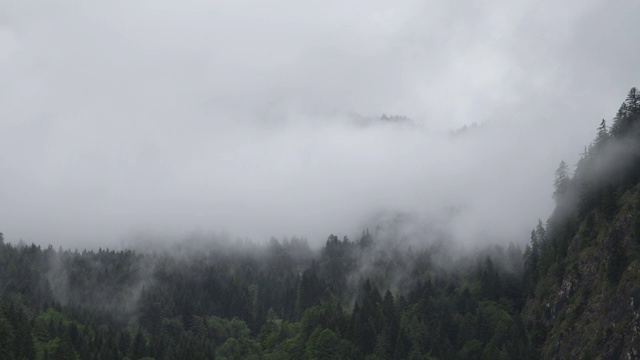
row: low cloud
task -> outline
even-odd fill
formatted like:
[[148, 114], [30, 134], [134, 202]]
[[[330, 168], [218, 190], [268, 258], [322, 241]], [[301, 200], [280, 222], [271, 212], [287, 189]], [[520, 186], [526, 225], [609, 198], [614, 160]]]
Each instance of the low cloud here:
[[[307, 237], [313, 244], [321, 244], [331, 232], [352, 236], [394, 214], [408, 214], [420, 224], [437, 223], [463, 242], [527, 239], [528, 229], [551, 212], [553, 172], [561, 158], [574, 165], [582, 147], [591, 141], [600, 118], [611, 118], [629, 88], [640, 83], [639, 52], [628, 47], [640, 25], [629, 14], [639, 14], [635, 1], [612, 5], [592, 0], [566, 11], [549, 2], [463, 4], [359, 2], [348, 5], [337, 2], [301, 3], [282, 0], [268, 4], [241, 2], [158, 1], [93, 3], [60, 2], [0, 3], [0, 228], [8, 239], [88, 248], [131, 241], [139, 232], [177, 238], [194, 231], [219, 232], [260, 240], [293, 235]], [[400, 124], [378, 120], [383, 113], [405, 115], [412, 121]], [[448, 131], [475, 122], [483, 125], [453, 138]], [[616, 20], [616, 28], [596, 20]]]

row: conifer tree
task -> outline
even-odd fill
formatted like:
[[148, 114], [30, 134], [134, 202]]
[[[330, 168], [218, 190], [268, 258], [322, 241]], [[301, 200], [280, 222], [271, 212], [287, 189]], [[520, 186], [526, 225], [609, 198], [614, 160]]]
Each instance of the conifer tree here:
[[633, 128], [634, 124], [638, 119], [640, 115], [640, 93], [634, 86], [629, 92], [626, 99], [617, 112], [611, 131], [612, 136], [617, 137], [621, 137], [628, 133]]
[[609, 132], [608, 132], [605, 119], [602, 119], [602, 120], [599, 127], [598, 128], [597, 135], [593, 145], [593, 151], [597, 152], [605, 146], [609, 139]]
[[563, 196], [567, 191], [569, 185], [570, 179], [568, 173], [568, 168], [567, 164], [563, 161], [561, 161], [555, 173], [554, 187], [555, 189], [553, 196], [556, 202], [561, 202], [560, 201]]

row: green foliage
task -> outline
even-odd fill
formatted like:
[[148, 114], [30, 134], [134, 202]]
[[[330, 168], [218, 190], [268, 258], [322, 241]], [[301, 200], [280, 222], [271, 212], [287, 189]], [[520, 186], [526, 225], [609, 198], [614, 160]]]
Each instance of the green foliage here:
[[15, 351], [14, 346], [15, 336], [14, 331], [12, 326], [9, 322], [4, 316], [0, 316], [0, 357], [6, 359], [10, 358]]
[[355, 354], [355, 349], [352, 343], [346, 340], [340, 338], [332, 331], [328, 329], [321, 329], [319, 326], [310, 336], [306, 343], [304, 354], [304, 359], [345, 359], [354, 358]]
[[227, 339], [224, 343], [216, 349], [216, 358], [229, 360], [256, 359], [260, 359], [262, 351], [260, 344], [256, 341], [246, 337], [238, 338], [232, 337]]
[[[456, 358], [466, 344], [480, 344], [480, 354], [516, 354], [510, 349], [526, 347], [526, 335], [511, 328], [521, 304], [521, 286], [517, 283], [520, 253], [512, 246], [508, 252], [499, 246], [471, 261], [463, 259], [449, 270], [436, 269], [430, 260], [440, 249], [426, 249], [419, 252], [379, 252], [372, 235], [365, 231], [362, 239], [352, 242], [331, 237], [326, 248], [306, 264], [285, 245], [272, 241], [269, 254], [213, 253], [185, 261], [165, 255], [142, 255], [126, 251], [72, 252], [0, 243], [0, 265], [12, 271], [3, 273], [0, 284], [8, 300], [0, 303], [0, 358], [55, 359], [139, 359], [208, 358], [235, 359], [355, 359]], [[346, 286], [365, 260], [384, 265], [384, 273], [372, 268], [356, 287]], [[65, 305], [60, 304], [52, 283], [65, 286]], [[103, 271], [121, 281], [120, 287], [110, 280], [102, 284]], [[138, 294], [135, 305], [121, 296], [125, 293]], [[391, 281], [402, 286], [402, 290], [387, 290]], [[26, 275], [31, 279], [21, 287], [15, 282]], [[88, 295], [95, 287], [103, 300]], [[332, 266], [343, 270], [343, 275], [331, 270]], [[122, 321], [124, 314], [129, 314], [129, 321]], [[149, 278], [142, 278], [143, 268]]]

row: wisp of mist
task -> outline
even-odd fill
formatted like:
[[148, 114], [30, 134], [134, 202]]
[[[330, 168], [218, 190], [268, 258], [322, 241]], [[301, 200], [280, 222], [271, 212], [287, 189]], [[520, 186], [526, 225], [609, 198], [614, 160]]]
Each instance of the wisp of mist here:
[[[621, 95], [639, 78], [637, 50], [625, 58], [597, 56], [598, 52], [622, 53], [626, 35], [593, 19], [611, 20], [619, 13], [612, 4], [594, 0], [547, 17], [552, 1], [505, 5], [494, 1], [477, 10], [471, 1], [459, 8], [437, 2], [299, 2], [280, 0], [266, 4], [243, 2], [156, 1], [87, 3], [80, 5], [67, 1], [33, 7], [21, 2], [0, 4], [0, 227], [8, 240], [86, 248], [134, 243], [138, 237], [179, 240], [194, 233], [219, 234], [264, 241], [271, 237], [300, 236], [319, 246], [332, 233], [356, 238], [363, 229], [387, 226], [401, 216], [403, 233], [427, 242], [433, 228], [462, 244], [506, 241], [526, 242], [531, 227], [552, 212], [553, 173], [561, 159], [575, 165], [581, 148], [592, 139], [600, 119], [614, 113]], [[600, 47], [584, 37], [597, 29], [612, 38], [621, 38]], [[454, 136], [450, 132], [473, 122], [480, 125]], [[381, 120], [382, 114], [406, 116], [406, 121]]]

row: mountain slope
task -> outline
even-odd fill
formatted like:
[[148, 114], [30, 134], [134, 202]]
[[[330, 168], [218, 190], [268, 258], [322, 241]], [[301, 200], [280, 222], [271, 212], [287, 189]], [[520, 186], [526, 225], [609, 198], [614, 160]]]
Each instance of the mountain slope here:
[[547, 359], [640, 359], [640, 187], [638, 174], [640, 167], [640, 95], [634, 87], [614, 119], [613, 125], [609, 131], [603, 119], [595, 140], [584, 153], [572, 178], [566, 174], [566, 167], [563, 162], [556, 173], [556, 190], [557, 208], [544, 228], [541, 223], [532, 233], [532, 240], [525, 252], [525, 281], [529, 287], [528, 299], [522, 313], [530, 339], [539, 348], [541, 357]]

